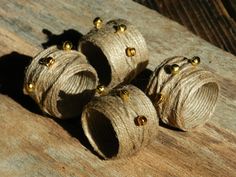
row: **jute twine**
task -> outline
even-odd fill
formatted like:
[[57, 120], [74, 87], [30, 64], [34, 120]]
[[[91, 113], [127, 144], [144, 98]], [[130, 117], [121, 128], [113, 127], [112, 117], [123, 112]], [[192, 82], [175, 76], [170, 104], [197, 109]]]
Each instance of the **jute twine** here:
[[82, 107], [89, 101], [94, 94], [95, 89], [97, 85], [97, 76], [96, 72], [92, 66], [88, 64], [86, 59], [84, 55], [77, 51], [71, 50], [60, 50], [54, 46], [40, 52], [33, 60], [28, 67], [25, 74], [24, 89], [24, 93], [30, 95], [39, 105], [43, 112], [55, 117], [60, 118], [67, 118], [74, 117], [80, 115], [82, 111]]
[[80, 42], [78, 48], [81, 52], [85, 54], [90, 63], [97, 71], [99, 79], [100, 84], [107, 86], [108, 88], [112, 88], [122, 83], [128, 83], [139, 73], [144, 70], [148, 63], [148, 51], [145, 40], [137, 28], [131, 24], [127, 21], [122, 19], [117, 19], [108, 22], [104, 25], [101, 24], [101, 28], [97, 29], [97, 28], [92, 29], [89, 33], [84, 36]]
[[[213, 112], [215, 108], [219, 92], [219, 87], [216, 79], [212, 73], [198, 66], [193, 66], [190, 61], [192, 60], [184, 57], [173, 57], [162, 62], [160, 66], [158, 66], [151, 77], [148, 85], [146, 91], [147, 95], [151, 98], [154, 104], [159, 116], [163, 122], [170, 125], [186, 131], [196, 127], [202, 125], [209, 119]], [[168, 69], [171, 65], [176, 67], [176, 63], [179, 67], [179, 72], [175, 73], [169, 73]]]
[[156, 137], [158, 129], [158, 119], [156, 111], [152, 103], [148, 97], [140, 90], [134, 86], [129, 85], [114, 90], [107, 95], [100, 97], [96, 97], [90, 102], [86, 105], [82, 114], [82, 126], [86, 136], [94, 149], [94, 150], [104, 158], [115, 158], [124, 157], [133, 154], [141, 148], [149, 143]]

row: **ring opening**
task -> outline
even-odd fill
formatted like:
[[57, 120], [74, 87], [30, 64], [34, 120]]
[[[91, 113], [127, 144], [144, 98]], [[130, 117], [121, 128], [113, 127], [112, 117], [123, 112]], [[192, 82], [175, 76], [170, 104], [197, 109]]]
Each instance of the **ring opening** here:
[[184, 103], [183, 108], [183, 115], [185, 124], [185, 128], [188, 129], [193, 128], [204, 123], [206, 121], [207, 121], [215, 107], [218, 95], [219, 89], [217, 84], [213, 82], [211, 82], [203, 85], [192, 95], [187, 98]]
[[98, 153], [104, 157], [110, 158], [117, 155], [118, 153], [119, 147], [119, 143], [117, 137], [116, 132], [115, 132], [110, 120], [102, 113], [94, 109], [89, 109], [89, 110], [86, 115], [84, 124], [85, 123], [87, 127], [87, 130], [84, 130], [87, 137], [92, 145], [92, 146], [96, 146], [95, 150], [98, 149]]
[[111, 69], [108, 61], [105, 55], [99, 47], [90, 42], [86, 41], [80, 44], [80, 49], [82, 53], [86, 56], [90, 64], [94, 67], [97, 72], [100, 84], [107, 86], [108, 86], [111, 81]]
[[78, 73], [67, 79], [61, 87], [61, 89], [58, 96], [59, 100], [57, 102], [57, 108], [63, 117], [68, 118], [76, 117], [76, 116], [80, 115], [85, 104], [87, 104], [95, 93], [96, 83], [96, 77], [92, 72], [88, 71], [83, 71]]

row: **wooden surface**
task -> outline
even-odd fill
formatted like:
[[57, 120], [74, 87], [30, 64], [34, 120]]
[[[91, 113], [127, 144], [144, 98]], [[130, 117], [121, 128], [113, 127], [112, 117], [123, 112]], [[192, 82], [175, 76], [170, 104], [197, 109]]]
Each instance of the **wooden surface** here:
[[[119, 177], [130, 176], [187, 176], [236, 176], [236, 123], [235, 119], [236, 109], [236, 57], [198, 38], [176, 23], [171, 21], [155, 12], [131, 1], [102, 1], [98, 2], [77, 0], [59, 1], [54, 0], [50, 1], [43, 0], [33, 1], [21, 0], [17, 1], [9, 0], [1, 0], [0, 17], [0, 36], [1, 40], [0, 49], [1, 56], [0, 61], [0, 143], [0, 173], [2, 177], [23, 176], [107, 176], [115, 176]], [[159, 135], [152, 144], [134, 156], [126, 159], [103, 161], [90, 151], [90, 147], [82, 133], [80, 125], [76, 124], [76, 120], [66, 121], [55, 120], [43, 116], [30, 98], [22, 94], [22, 84], [24, 72], [24, 68], [31, 57], [44, 47], [53, 44], [57, 44], [66, 39], [75, 41], [92, 27], [92, 19], [97, 16], [101, 16], [105, 21], [114, 18], [125, 18], [133, 22], [140, 30], [146, 39], [150, 52], [150, 62], [149, 69], [154, 69], [163, 59], [177, 55], [186, 55], [188, 58], [198, 54], [202, 59], [202, 64], [214, 72], [217, 76], [221, 85], [221, 96], [213, 117], [206, 125], [193, 132], [187, 133], [171, 129], [161, 124]]]
[[213, 44], [235, 55], [236, 55], [236, 1], [234, 0], [134, 0], [148, 7], [156, 10], [160, 13], [169, 18], [178, 22], [186, 27], [195, 34], [199, 36]]

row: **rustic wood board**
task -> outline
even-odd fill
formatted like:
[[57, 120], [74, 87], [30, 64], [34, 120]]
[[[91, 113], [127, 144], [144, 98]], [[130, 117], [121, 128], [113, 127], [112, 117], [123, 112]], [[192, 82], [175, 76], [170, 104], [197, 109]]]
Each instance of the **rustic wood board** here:
[[[43, 0], [33, 1], [21, 0], [17, 1], [9, 0], [1, 0], [0, 17], [0, 36], [1, 40], [0, 49], [0, 88], [1, 92], [0, 97], [0, 176], [109, 176], [133, 176], [236, 176], [236, 124], [235, 120], [236, 106], [236, 57], [218, 48], [195, 36], [176, 23], [169, 20], [155, 12], [131, 1], [102, 1], [98, 2], [77, 0], [59, 1], [54, 0], [50, 1]], [[64, 36], [57, 36], [61, 33], [72, 34], [77, 38], [81, 35], [75, 31], [85, 34], [92, 26], [92, 21], [95, 16], [100, 16], [107, 20], [113, 18], [125, 18], [135, 23], [146, 38], [150, 52], [150, 62], [149, 69], [154, 69], [163, 59], [177, 55], [184, 55], [188, 57], [199, 55], [202, 59], [203, 65], [215, 72], [221, 84], [221, 96], [212, 120], [196, 131], [187, 133], [171, 129], [161, 125], [159, 135], [152, 144], [134, 156], [124, 159], [103, 161], [89, 150], [90, 148], [82, 134], [80, 126], [71, 121], [64, 122], [45, 117], [36, 109], [31, 99], [22, 95], [21, 91], [24, 67], [29, 59], [42, 49], [42, 43], [49, 44], [64, 40]], [[50, 42], [46, 43], [48, 38], [44, 33], [51, 34], [46, 31], [50, 31], [55, 35], [50, 35]]]
[[211, 1], [205, 0], [190, 0], [192, 1], [186, 0], [135, 0], [135, 1], [147, 6], [156, 10], [160, 13], [173, 20], [174, 20], [188, 28], [191, 31], [204, 39], [221, 48], [235, 55], [236, 53], [236, 6], [236, 0], [215, 0]]

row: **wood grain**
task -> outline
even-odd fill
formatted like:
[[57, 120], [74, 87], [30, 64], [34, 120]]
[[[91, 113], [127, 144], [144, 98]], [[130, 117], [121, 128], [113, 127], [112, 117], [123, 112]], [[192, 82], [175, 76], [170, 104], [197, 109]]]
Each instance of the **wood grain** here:
[[[54, 0], [50, 1], [2, 0], [0, 4], [0, 36], [1, 40], [0, 49], [1, 56], [0, 61], [0, 88], [1, 92], [0, 99], [0, 174], [5, 177], [12, 176], [113, 176], [131, 176], [236, 176], [236, 163], [235, 159], [236, 153], [236, 125], [235, 121], [236, 105], [236, 58], [233, 56], [195, 36], [186, 29], [151, 10], [131, 1], [86, 1], [78, 0], [58, 1]], [[215, 112], [211, 121], [197, 131], [189, 133], [173, 130], [161, 124], [159, 135], [152, 144], [142, 151], [131, 157], [119, 160], [102, 160], [88, 149], [92, 148], [88, 144], [82, 133], [80, 125], [76, 124], [77, 120], [69, 121], [59, 121], [43, 116], [29, 97], [22, 95], [22, 85], [24, 69], [29, 59], [42, 49], [42, 44], [61, 43], [65, 38], [78, 37], [88, 32], [93, 25], [92, 21], [95, 16], [101, 16], [105, 21], [114, 18], [124, 18], [135, 24], [146, 38], [150, 53], [150, 60], [149, 69], [153, 70], [163, 59], [177, 55], [184, 55], [188, 57], [199, 55], [202, 59], [203, 66], [208, 68], [216, 74], [221, 84], [221, 95]], [[44, 33], [48, 34], [49, 41]]]
[[156, 10], [160, 13], [173, 20], [174, 20], [188, 28], [191, 31], [204, 39], [217, 46], [235, 55], [236, 53], [236, 23], [235, 19], [236, 9], [236, 2], [233, 0], [179, 0], [134, 0], [148, 7]]

